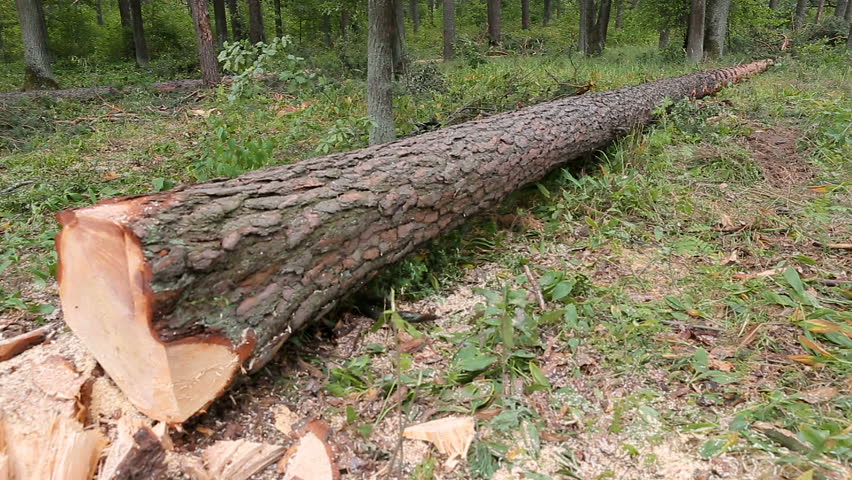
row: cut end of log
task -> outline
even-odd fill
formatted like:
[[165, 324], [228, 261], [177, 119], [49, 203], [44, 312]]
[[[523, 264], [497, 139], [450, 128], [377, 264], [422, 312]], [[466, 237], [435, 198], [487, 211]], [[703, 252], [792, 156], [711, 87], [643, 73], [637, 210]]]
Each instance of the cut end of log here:
[[224, 391], [234, 378], [241, 364], [240, 354], [226, 339], [214, 335], [186, 338], [170, 343], [163, 343], [152, 329], [155, 296], [149, 285], [151, 273], [138, 239], [122, 222], [122, 217], [129, 213], [128, 201], [120, 204], [106, 204], [89, 209], [60, 213], [59, 220], [64, 226], [56, 241], [59, 258], [59, 274], [60, 292], [65, 321], [87, 347], [113, 380], [139, 410], [152, 418], [173, 424], [182, 422], [204, 408]]

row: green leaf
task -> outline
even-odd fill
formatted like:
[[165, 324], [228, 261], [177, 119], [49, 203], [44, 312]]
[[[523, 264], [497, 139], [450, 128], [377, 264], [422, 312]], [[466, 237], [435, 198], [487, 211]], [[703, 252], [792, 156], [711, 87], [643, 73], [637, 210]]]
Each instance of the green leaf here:
[[793, 267], [789, 267], [784, 271], [783, 276], [787, 282], [796, 293], [803, 297], [805, 296], [805, 292], [804, 287], [797, 271]]
[[703, 459], [708, 459], [713, 457], [720, 453], [723, 449], [726, 444], [725, 440], [721, 439], [710, 439], [704, 443], [700, 449], [699, 454]]
[[55, 311], [55, 307], [50, 304], [40, 304], [32, 306], [28, 309], [30, 313], [41, 315], [46, 315], [51, 313]]
[[530, 372], [536, 385], [542, 386], [548, 390], [551, 390], [552, 386], [548, 379], [541, 369], [534, 362], [530, 361], [529, 366]]
[[572, 280], [566, 280], [558, 283], [553, 289], [551, 293], [551, 298], [555, 301], [561, 300], [569, 295], [572, 291], [576, 283]]

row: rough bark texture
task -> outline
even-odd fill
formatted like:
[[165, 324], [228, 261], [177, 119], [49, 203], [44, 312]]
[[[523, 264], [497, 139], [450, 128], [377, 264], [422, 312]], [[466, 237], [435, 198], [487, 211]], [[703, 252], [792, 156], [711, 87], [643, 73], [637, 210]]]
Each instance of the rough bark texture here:
[[818, 0], [817, 3], [817, 10], [815, 18], [815, 22], [819, 22], [821, 20], [824, 10], [825, 4], [825, 0]]
[[392, 62], [394, 76], [400, 76], [404, 72], [406, 64], [405, 51], [405, 29], [404, 6], [403, 0], [394, 0], [394, 13], [392, 29], [393, 35], [392, 52], [393, 64]]
[[530, 7], [529, 0], [521, 0], [521, 9], [522, 13], [521, 17], [522, 23], [522, 29], [526, 30], [530, 28]]
[[227, 4], [231, 19], [232, 35], [235, 41], [243, 40], [245, 37], [245, 33], [238, 5], [237, 0], [227, 0]]
[[[172, 371], [182, 362], [181, 378], [194, 379], [208, 374], [209, 366], [194, 359], [206, 349], [230, 349], [236, 365], [215, 372], [218, 384], [224, 388], [242, 367], [252, 372], [266, 363], [296, 329], [325, 315], [340, 298], [359, 289], [383, 267], [404, 257], [419, 246], [497, 204], [518, 188], [537, 181], [555, 168], [603, 146], [653, 119], [653, 111], [666, 98], [702, 97], [744, 77], [767, 69], [769, 61], [672, 78], [623, 89], [569, 98], [473, 121], [399, 141], [252, 172], [234, 179], [214, 181], [157, 194], [111, 200], [92, 207], [65, 211], [57, 216], [64, 229], [57, 238], [60, 292], [65, 319], [127, 396], [149, 416], [180, 423], [223, 392], [211, 388], [208, 399], [169, 415], [152, 407], [149, 390], [144, 386], [155, 360], [144, 363], [110, 342], [127, 330], [151, 337], [128, 336], [135, 342], [153, 342], [168, 350], [165, 367]], [[390, 10], [392, 0], [371, 0], [370, 7]], [[119, 285], [104, 278], [115, 278], [126, 285]], [[138, 372], [129, 381], [125, 373]]]
[[692, 0], [688, 29], [686, 52], [687, 60], [693, 63], [698, 63], [702, 61], [703, 57], [704, 28], [706, 4], [705, 0]]
[[395, 134], [392, 110], [393, 54], [395, 13], [394, 0], [370, 0], [368, 7], [368, 115], [374, 123], [370, 133], [370, 144], [377, 144], [389, 142], [395, 139]]
[[578, 50], [584, 54], [589, 52], [590, 39], [594, 15], [594, 0], [579, 0], [579, 27]]
[[501, 25], [502, 19], [501, 0], [487, 0], [487, 19], [489, 43], [492, 45], [498, 45], [501, 40]]
[[803, 26], [806, 19], [807, 12], [809, 5], [809, 0], [797, 0], [796, 9], [793, 24], [794, 30], [798, 30]]
[[249, 39], [251, 43], [266, 42], [265, 26], [264, 26], [262, 6], [261, 5], [260, 0], [247, 0], [249, 16]]
[[216, 49], [211, 28], [207, 0], [189, 0], [189, 4], [195, 26], [202, 80], [205, 86], [214, 86], [221, 82], [222, 77], [220, 72], [217, 58]]
[[284, 35], [282, 14], [281, 7], [281, 0], [273, 0], [274, 17], [275, 29], [277, 37], [281, 37]]
[[704, 47], [705, 56], [709, 59], [718, 60], [724, 53], [724, 48], [727, 32], [729, 12], [731, 0], [708, 0], [705, 30]]
[[624, 0], [616, 0], [616, 11], [615, 28], [619, 30], [623, 29], [623, 25], [624, 13], [625, 7]]
[[129, 0], [118, 0], [118, 6], [121, 24], [123, 27], [130, 28], [131, 26], [131, 20], [130, 7]]
[[225, 4], [225, 0], [212, 0], [214, 13], [215, 23], [216, 40], [217, 46], [221, 47], [224, 42], [228, 41], [228, 29]]
[[770, 0], [769, 3], [769, 8], [774, 11], [775, 10], [777, 10], [778, 6], [779, 0]]
[[455, 59], [455, 0], [443, 0], [443, 56], [444, 60], [448, 61]]
[[847, 0], [837, 0], [837, 4], [834, 12], [834, 16], [841, 17], [841, 18], [845, 17], [848, 5]]
[[597, 2], [590, 0], [584, 0], [581, 5], [581, 32], [586, 32], [586, 37], [584, 54], [591, 56], [602, 54], [605, 47], [611, 8], [611, 0], [604, 0]]
[[144, 32], [143, 21], [141, 6], [141, 0], [129, 0], [130, 10], [130, 18], [133, 35], [135, 55], [136, 61], [139, 66], [144, 66], [148, 65], [150, 59], [147, 44]]
[[59, 88], [54, 77], [51, 66], [51, 55], [48, 44], [48, 40], [41, 0], [16, 0], [17, 8], [21, 29], [25, 61], [25, 78], [23, 86], [24, 91], [49, 88]]
[[549, 24], [552, 19], [553, 13], [553, 0], [544, 0], [544, 8], [543, 23], [545, 26]]

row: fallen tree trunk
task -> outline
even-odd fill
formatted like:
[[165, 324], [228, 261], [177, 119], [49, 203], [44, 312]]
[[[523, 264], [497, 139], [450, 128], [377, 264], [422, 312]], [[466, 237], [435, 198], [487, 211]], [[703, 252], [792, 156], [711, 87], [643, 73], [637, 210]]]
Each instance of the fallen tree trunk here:
[[540, 180], [549, 170], [600, 147], [652, 119], [654, 110], [665, 98], [703, 97], [751, 74], [763, 72], [772, 62], [763, 62], [672, 78], [633, 87], [542, 104], [386, 144], [257, 171], [229, 180], [219, 180], [157, 194], [110, 200], [91, 207], [61, 212], [57, 217], [64, 227], [56, 241], [60, 261], [59, 280], [64, 319], [133, 403], [151, 417], [176, 424], [203, 409], [226, 389], [241, 369], [255, 370], [267, 362], [294, 330], [328, 312], [338, 299], [359, 288], [384, 266], [402, 258], [419, 245], [464, 222], [466, 218], [491, 208], [519, 187]]

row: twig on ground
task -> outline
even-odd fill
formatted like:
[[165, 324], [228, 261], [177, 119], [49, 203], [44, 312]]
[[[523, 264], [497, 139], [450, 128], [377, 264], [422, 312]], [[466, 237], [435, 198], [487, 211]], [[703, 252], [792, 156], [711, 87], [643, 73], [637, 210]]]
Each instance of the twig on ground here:
[[5, 195], [13, 192], [23, 187], [28, 185], [35, 184], [35, 182], [33, 181], [23, 181], [9, 187], [3, 190], [0, 190], [0, 195]]
[[539, 285], [535, 277], [531, 271], [528, 265], [523, 265], [524, 271], [531, 285], [538, 300], [539, 306], [541, 310], [546, 310], [547, 306], [541, 290]]

